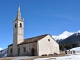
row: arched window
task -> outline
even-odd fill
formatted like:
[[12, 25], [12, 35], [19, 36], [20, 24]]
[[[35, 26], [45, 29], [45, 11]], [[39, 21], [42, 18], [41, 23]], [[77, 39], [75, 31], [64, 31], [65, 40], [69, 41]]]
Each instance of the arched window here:
[[22, 23], [20, 23], [20, 27], [22, 27]]

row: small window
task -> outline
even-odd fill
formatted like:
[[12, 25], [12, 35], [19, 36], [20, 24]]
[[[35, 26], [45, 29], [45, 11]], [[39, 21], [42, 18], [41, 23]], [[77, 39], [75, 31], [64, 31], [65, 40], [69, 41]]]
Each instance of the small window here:
[[50, 39], [47, 40], [50, 41]]
[[20, 48], [18, 48], [18, 55], [20, 52]]
[[23, 48], [23, 52], [26, 52], [26, 48], [24, 46]]
[[16, 27], [17, 27], [16, 23], [15, 26]]
[[10, 52], [12, 53], [13, 49], [12, 51], [12, 48]]
[[20, 23], [20, 27], [22, 27], [22, 23]]

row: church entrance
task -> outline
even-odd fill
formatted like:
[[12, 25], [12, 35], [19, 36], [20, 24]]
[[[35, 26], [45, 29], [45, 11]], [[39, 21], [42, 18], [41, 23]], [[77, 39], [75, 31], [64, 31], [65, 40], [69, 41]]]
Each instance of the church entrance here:
[[33, 56], [35, 56], [35, 51], [33, 47], [31, 50], [32, 57]]

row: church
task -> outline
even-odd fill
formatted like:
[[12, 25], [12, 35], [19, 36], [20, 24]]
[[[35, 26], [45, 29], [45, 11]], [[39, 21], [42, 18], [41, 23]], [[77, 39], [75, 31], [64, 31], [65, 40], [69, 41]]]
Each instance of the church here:
[[60, 54], [59, 45], [50, 34], [45, 34], [38, 36], [33, 37], [25, 39], [24, 38], [24, 19], [22, 19], [20, 9], [20, 5], [18, 8], [17, 15], [14, 21], [13, 34], [13, 43], [9, 45], [8, 46], [8, 50], [7, 55], [8, 57], [15, 56], [40, 56], [54, 54], [55, 53]]

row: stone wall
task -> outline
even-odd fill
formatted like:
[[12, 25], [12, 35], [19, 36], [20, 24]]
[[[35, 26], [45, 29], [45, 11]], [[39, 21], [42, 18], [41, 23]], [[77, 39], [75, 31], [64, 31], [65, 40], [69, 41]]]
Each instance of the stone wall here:
[[[17, 48], [18, 52], [17, 51], [17, 56], [31, 56], [32, 55], [31, 51], [33, 47], [35, 51], [34, 50], [34, 55], [37, 55], [37, 42], [32, 42], [34, 43], [30, 43], [21, 45], [16, 46], [19, 48]], [[13, 56], [13, 48], [14, 47], [10, 46], [8, 48], [8, 56]], [[11, 54], [11, 50], [12, 48], [12, 52]], [[25, 52], [24, 50], [25, 48]], [[15, 54], [15, 53], [14, 52], [14, 54]]]

